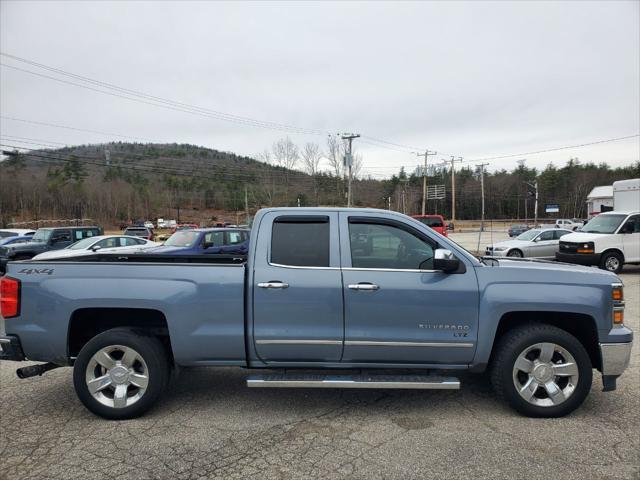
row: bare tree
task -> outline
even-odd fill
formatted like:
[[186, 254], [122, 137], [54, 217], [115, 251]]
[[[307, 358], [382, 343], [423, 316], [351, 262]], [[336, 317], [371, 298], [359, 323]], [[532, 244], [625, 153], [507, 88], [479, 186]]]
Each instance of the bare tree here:
[[264, 149], [263, 151], [258, 153], [256, 156], [258, 161], [262, 162], [266, 164], [271, 164], [272, 159], [271, 157], [271, 153], [268, 149]]
[[272, 158], [271, 153], [268, 149], [265, 149], [257, 154], [257, 159], [265, 164], [259, 169], [260, 184], [259, 186], [269, 206], [273, 206], [275, 194], [275, 190], [274, 172], [271, 171]]
[[285, 137], [287, 138], [281, 139], [274, 143], [272, 149], [275, 163], [279, 166], [285, 169], [284, 175], [285, 183], [285, 201], [288, 205], [288, 200], [289, 178], [291, 171], [296, 165], [299, 159], [299, 151], [297, 146], [293, 143], [289, 137]]
[[310, 143], [306, 143], [301, 153], [303, 170], [312, 177], [314, 192], [314, 194], [316, 205], [318, 204], [318, 180], [319, 168], [323, 155], [318, 144], [309, 142]]
[[299, 159], [299, 151], [297, 146], [293, 143], [289, 137], [279, 140], [274, 144], [272, 149], [275, 163], [279, 166], [289, 170], [293, 169], [296, 165]]
[[336, 191], [339, 198], [341, 195], [341, 183], [344, 176], [345, 170], [343, 161], [344, 145], [340, 142], [336, 136], [329, 136], [327, 139], [327, 152], [325, 156], [327, 159], [332, 173], [336, 178]]

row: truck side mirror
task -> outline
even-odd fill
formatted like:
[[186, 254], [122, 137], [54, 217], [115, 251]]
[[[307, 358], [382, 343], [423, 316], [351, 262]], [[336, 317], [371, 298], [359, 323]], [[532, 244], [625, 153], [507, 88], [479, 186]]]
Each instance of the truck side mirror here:
[[434, 257], [433, 264], [435, 270], [440, 270], [446, 273], [454, 272], [459, 269], [460, 262], [453, 254], [450, 250], [442, 249], [436, 249], [434, 253]]

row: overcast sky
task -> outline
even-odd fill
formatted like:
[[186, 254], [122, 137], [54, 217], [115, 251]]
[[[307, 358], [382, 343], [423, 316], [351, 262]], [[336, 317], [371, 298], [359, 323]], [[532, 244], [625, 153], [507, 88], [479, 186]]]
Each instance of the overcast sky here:
[[[336, 3], [106, 2], [4, 1], [0, 3], [0, 47], [2, 52], [126, 88], [228, 114], [319, 131], [315, 134], [288, 133], [293, 141], [325, 143], [327, 133], [351, 131], [393, 143], [438, 151], [432, 162], [454, 153], [469, 160], [547, 149], [639, 134], [640, 130], [640, 1], [541, 2], [509, 1], [486, 2]], [[2, 116], [130, 136], [149, 141], [191, 143], [253, 156], [287, 133], [139, 103], [47, 79], [2, 66], [0, 111]], [[545, 154], [525, 155], [529, 166], [562, 165], [571, 156], [615, 166], [629, 164], [640, 158], [640, 144], [637, 138]], [[71, 144], [127, 139], [33, 124], [1, 118], [1, 134]], [[408, 148], [390, 149], [355, 140], [365, 160], [365, 172], [378, 176], [394, 173], [401, 165], [414, 166], [419, 160]], [[2, 56], [2, 63], [69, 81], [75, 80]], [[489, 169], [512, 168], [517, 158], [490, 161]]]

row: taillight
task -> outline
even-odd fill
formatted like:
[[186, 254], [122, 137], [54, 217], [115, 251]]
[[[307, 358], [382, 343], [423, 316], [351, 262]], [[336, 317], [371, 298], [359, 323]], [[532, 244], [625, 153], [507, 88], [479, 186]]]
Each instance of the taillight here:
[[17, 317], [20, 313], [20, 281], [9, 277], [2, 277], [0, 280], [0, 314], [5, 318]]

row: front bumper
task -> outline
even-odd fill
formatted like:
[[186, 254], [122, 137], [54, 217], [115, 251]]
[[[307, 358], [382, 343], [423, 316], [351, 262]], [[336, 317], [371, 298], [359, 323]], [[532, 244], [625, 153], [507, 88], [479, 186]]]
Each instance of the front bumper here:
[[509, 250], [503, 250], [499, 251], [493, 250], [487, 247], [485, 250], [485, 254], [488, 256], [493, 256], [506, 257]]
[[629, 365], [630, 361], [632, 346], [632, 342], [628, 342], [626, 343], [601, 343], [600, 347], [602, 362], [601, 372], [603, 376], [620, 376]]
[[20, 341], [18, 337], [14, 335], [7, 335], [5, 336], [0, 336], [0, 360], [22, 361], [26, 359], [23, 351], [21, 345]]
[[557, 261], [565, 263], [569, 263], [582, 265], [589, 266], [598, 265], [600, 264], [601, 254], [586, 254], [568, 253], [556, 252], [555, 257]]

